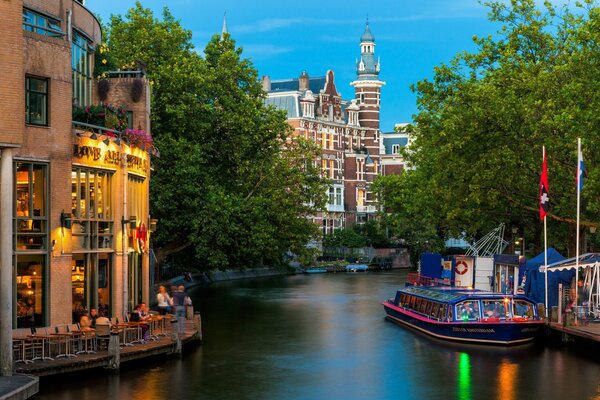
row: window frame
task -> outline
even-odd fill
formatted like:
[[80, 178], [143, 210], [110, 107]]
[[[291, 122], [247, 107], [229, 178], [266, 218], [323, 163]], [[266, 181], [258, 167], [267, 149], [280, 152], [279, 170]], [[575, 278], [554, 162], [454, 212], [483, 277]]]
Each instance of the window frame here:
[[[49, 122], [50, 118], [49, 113], [50, 81], [48, 78], [30, 75], [25, 75], [25, 123], [29, 125], [42, 126], [49, 126]], [[38, 122], [31, 119], [31, 99], [32, 95], [44, 97], [43, 111], [43, 117], [40, 119], [44, 122]], [[45, 92], [31, 89], [31, 81], [33, 80], [42, 81], [45, 86]]]

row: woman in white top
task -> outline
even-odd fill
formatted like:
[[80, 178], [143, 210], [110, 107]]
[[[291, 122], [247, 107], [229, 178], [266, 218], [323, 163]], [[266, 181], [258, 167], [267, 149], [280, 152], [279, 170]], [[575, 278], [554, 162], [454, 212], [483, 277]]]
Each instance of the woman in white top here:
[[157, 294], [157, 305], [159, 309], [161, 315], [164, 315], [171, 311], [170, 310], [171, 299], [164, 286], [160, 286], [159, 288], [159, 292]]

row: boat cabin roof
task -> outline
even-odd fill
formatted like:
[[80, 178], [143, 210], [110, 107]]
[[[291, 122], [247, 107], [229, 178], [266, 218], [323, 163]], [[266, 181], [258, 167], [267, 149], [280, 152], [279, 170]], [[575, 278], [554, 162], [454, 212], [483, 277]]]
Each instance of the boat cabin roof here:
[[398, 292], [403, 293], [410, 294], [436, 301], [446, 303], [453, 303], [467, 299], [493, 299], [514, 298], [528, 299], [526, 297], [517, 295], [515, 296], [508, 294], [490, 292], [481, 290], [455, 287], [438, 287], [410, 286], [398, 290]]

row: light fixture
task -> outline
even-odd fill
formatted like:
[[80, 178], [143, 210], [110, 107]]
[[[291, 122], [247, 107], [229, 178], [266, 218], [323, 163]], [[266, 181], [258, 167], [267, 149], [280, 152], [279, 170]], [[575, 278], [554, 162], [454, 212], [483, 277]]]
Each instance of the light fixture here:
[[515, 235], [518, 231], [518, 227], [514, 226], [513, 225], [512, 230], [513, 235]]
[[51, 252], [54, 252], [54, 249], [56, 244], [56, 240], [54, 239], [52, 239], [51, 242]]
[[95, 132], [92, 132], [92, 134], [90, 136], [91, 139], [96, 140], [97, 140], [97, 136]]
[[151, 232], [155, 232], [157, 228], [157, 224], [158, 220], [156, 219], [150, 219], [149, 224], [149, 231]]
[[61, 227], [64, 228], [71, 229], [72, 225], [72, 221], [71, 214], [69, 213], [65, 213], [64, 210], [61, 213]]
[[126, 218], [122, 217], [122, 223], [123, 229], [125, 228], [125, 224], [129, 223], [129, 224], [130, 229], [136, 229], [137, 227], [137, 223], [136, 216], [130, 216], [129, 219], [124, 219]]
[[592, 234], [596, 233], [596, 231], [597, 227], [595, 226], [590, 226], [589, 229], [590, 233]]
[[121, 141], [120, 136], [116, 138], [114, 142], [116, 145], [120, 145]]
[[110, 142], [110, 141], [107, 136], [103, 141], [104, 144], [108, 146]]

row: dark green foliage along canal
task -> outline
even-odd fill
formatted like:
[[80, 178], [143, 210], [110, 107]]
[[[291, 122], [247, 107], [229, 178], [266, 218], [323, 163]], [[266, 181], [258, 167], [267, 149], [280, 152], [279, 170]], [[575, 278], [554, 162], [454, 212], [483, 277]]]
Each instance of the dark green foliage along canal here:
[[403, 285], [406, 275], [404, 271], [305, 275], [220, 283], [191, 291], [196, 307], [202, 312], [204, 340], [203, 346], [187, 350], [183, 357], [147, 362], [125, 368], [117, 375], [101, 372], [82, 376], [54, 378], [42, 381], [40, 399], [142, 399], [146, 400], [221, 399], [476, 399], [492, 400], [542, 399], [549, 400], [600, 399], [600, 354], [583, 354], [567, 349], [553, 349], [535, 344], [508, 348], [452, 344], [432, 339], [387, 321], [380, 301], [394, 295], [396, 287]]

